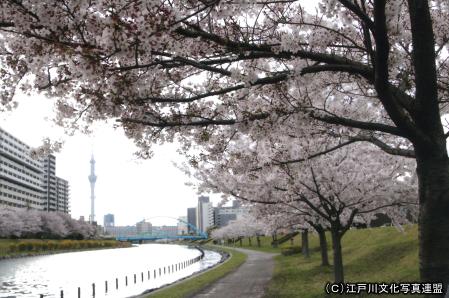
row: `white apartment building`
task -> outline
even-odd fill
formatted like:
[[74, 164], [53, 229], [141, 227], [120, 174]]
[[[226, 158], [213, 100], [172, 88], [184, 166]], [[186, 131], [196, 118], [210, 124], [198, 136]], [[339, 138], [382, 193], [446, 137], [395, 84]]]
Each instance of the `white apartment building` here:
[[51, 155], [44, 159], [36, 160], [30, 157], [31, 147], [16, 138], [4, 130], [0, 128], [0, 205], [21, 208], [29, 208], [39, 210], [69, 212], [68, 202], [69, 198], [67, 181], [60, 183], [61, 190], [58, 198], [57, 186], [57, 182], [55, 174], [55, 157]]
[[69, 184], [67, 180], [57, 177], [56, 178], [56, 197], [57, 199], [56, 204], [56, 208], [57, 210], [65, 213], [69, 213], [70, 209], [69, 200]]
[[197, 215], [196, 217], [197, 221], [197, 227], [200, 231], [205, 232], [206, 232], [208, 228], [214, 225], [214, 209], [212, 203], [213, 202], [209, 202], [209, 197], [201, 196], [198, 199]]

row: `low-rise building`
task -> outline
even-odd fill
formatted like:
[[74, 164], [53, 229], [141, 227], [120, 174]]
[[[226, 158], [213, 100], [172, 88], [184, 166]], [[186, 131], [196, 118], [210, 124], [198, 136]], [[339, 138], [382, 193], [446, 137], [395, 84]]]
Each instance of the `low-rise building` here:
[[249, 212], [248, 208], [238, 206], [238, 207], [233, 206], [231, 207], [218, 207], [214, 208], [215, 225], [219, 228], [223, 227], [229, 224], [230, 221], [236, 220], [241, 218], [247, 215]]
[[137, 235], [137, 231], [136, 226], [113, 226], [111, 227], [105, 227], [104, 229], [106, 234], [109, 235], [116, 237], [124, 237], [135, 236]]
[[162, 226], [154, 226], [153, 228], [152, 235], [156, 237], [162, 237], [160, 238], [167, 237], [174, 237], [178, 235], [178, 227], [176, 226], [170, 226], [164, 225]]
[[149, 222], [145, 222], [147, 221], [143, 220], [140, 222], [136, 223], [136, 231], [138, 235], [151, 235], [152, 233], [152, 224]]

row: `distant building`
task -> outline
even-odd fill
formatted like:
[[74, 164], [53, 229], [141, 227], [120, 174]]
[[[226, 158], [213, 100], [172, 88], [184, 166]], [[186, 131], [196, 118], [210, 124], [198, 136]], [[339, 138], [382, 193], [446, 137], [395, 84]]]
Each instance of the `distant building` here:
[[105, 233], [112, 236], [117, 237], [134, 236], [138, 235], [137, 234], [136, 226], [114, 226], [112, 227], [105, 227]]
[[198, 205], [196, 214], [197, 224], [197, 228], [202, 232], [206, 232], [208, 228], [214, 225], [214, 209], [212, 204], [209, 200], [209, 197], [204, 196], [200, 196], [198, 199]]
[[136, 223], [136, 231], [138, 235], [144, 234], [147, 235], [151, 235], [152, 233], [152, 224], [149, 222], [145, 222], [147, 221], [143, 220], [140, 222]]
[[178, 227], [176, 226], [168, 226], [165, 225], [161, 226], [154, 226], [153, 228], [152, 235], [158, 237], [174, 237], [178, 235]]
[[193, 227], [196, 227], [197, 223], [196, 214], [197, 212], [195, 207], [191, 208], [188, 208], [187, 211], [187, 221], [189, 225], [188, 226], [188, 234], [195, 234], [196, 232]]
[[112, 214], [108, 214], [104, 215], [104, 225], [105, 229], [107, 227], [113, 227], [115, 226], [115, 222], [114, 215]]
[[247, 208], [243, 207], [234, 207], [235, 206], [233, 203], [233, 207], [221, 207], [214, 208], [214, 211], [215, 225], [220, 228], [225, 226], [229, 224], [230, 221], [239, 219], [247, 215], [249, 211]]
[[207, 196], [199, 196], [198, 199], [198, 203], [209, 203], [210, 201], [209, 197]]
[[21, 208], [26, 208], [38, 210], [57, 211], [69, 213], [69, 186], [67, 181], [59, 178], [55, 176], [56, 164], [56, 159], [54, 155], [49, 155], [45, 158], [32, 159], [31, 154], [32, 148], [10, 134], [4, 130], [0, 128], [0, 205]]
[[184, 235], [188, 234], [187, 216], [182, 216], [178, 218], [177, 229], [177, 234], [180, 235]]

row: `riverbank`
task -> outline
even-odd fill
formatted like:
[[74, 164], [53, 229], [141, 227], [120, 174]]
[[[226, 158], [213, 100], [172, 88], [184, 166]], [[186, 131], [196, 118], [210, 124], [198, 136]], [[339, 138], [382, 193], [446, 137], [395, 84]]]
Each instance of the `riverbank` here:
[[[418, 261], [418, 230], [416, 225], [404, 226], [403, 234], [393, 227], [388, 227], [361, 229], [352, 229], [347, 232], [342, 241], [345, 276], [347, 282], [413, 282], [419, 280]], [[269, 284], [266, 298], [274, 297], [298, 297], [305, 298], [320, 297], [324, 295], [324, 286], [326, 282], [334, 280], [332, 266], [321, 266], [319, 243], [318, 235], [310, 234], [309, 238], [310, 244], [310, 257], [306, 258], [300, 253], [288, 256], [280, 255], [275, 257], [275, 269], [273, 278]], [[242, 240], [242, 247], [260, 251], [279, 252], [292, 246], [299, 249], [301, 241], [299, 234], [294, 239], [283, 244], [276, 248], [271, 247], [272, 237], [260, 237], [261, 247], [255, 245], [255, 237], [251, 242], [246, 239]], [[328, 246], [329, 262], [333, 262], [331, 245], [329, 242]], [[331, 235], [327, 235], [328, 242]]]
[[202, 247], [207, 250], [213, 250], [219, 252], [223, 255], [228, 255], [228, 257], [222, 260], [220, 264], [206, 270], [194, 274], [188, 277], [178, 281], [170, 285], [167, 285], [150, 293], [141, 295], [135, 297], [142, 298], [148, 297], [151, 298], [173, 298], [190, 297], [211, 284], [235, 270], [246, 261], [247, 255], [234, 249], [212, 246]]
[[118, 248], [130, 247], [133, 244], [126, 242], [122, 242], [114, 240], [70, 240], [66, 239], [62, 240], [36, 239], [0, 239], [0, 260], [3, 259], [19, 258], [32, 256], [71, 252], [76, 251], [82, 251], [99, 249]]

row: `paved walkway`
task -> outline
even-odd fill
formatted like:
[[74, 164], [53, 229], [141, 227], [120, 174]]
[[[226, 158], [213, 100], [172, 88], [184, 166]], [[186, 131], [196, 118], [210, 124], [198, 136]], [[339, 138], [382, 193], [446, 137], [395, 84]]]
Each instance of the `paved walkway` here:
[[272, 277], [274, 266], [273, 254], [237, 248], [235, 249], [248, 255], [246, 262], [240, 266], [237, 270], [233, 272], [213, 283], [192, 297], [199, 298], [211, 297], [214, 298], [228, 298], [232, 297], [245, 298], [245, 297], [252, 298], [262, 297], [268, 284]]

